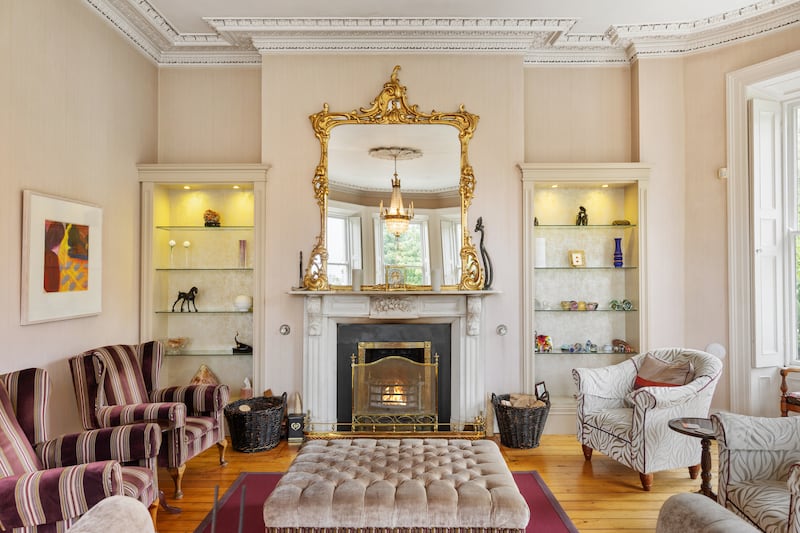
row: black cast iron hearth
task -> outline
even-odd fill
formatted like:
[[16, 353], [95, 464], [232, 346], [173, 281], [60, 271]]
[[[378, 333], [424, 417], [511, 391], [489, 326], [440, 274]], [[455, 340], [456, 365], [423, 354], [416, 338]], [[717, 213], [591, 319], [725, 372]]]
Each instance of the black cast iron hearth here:
[[[353, 324], [338, 324], [337, 332], [337, 421], [348, 426], [352, 418], [352, 390], [351, 355], [358, 353], [358, 342], [384, 342], [388, 341], [405, 342], [431, 341], [431, 353], [439, 354], [438, 419], [440, 424], [448, 424], [451, 416], [450, 396], [451, 392], [451, 327], [450, 323], [432, 324], [385, 323], [376, 324], [355, 323]], [[381, 353], [371, 353], [372, 358], [381, 358]], [[382, 355], [397, 355], [399, 354], [386, 352]], [[408, 354], [412, 360], [418, 359], [412, 354]], [[339, 430], [345, 430], [346, 426], [341, 426]]]

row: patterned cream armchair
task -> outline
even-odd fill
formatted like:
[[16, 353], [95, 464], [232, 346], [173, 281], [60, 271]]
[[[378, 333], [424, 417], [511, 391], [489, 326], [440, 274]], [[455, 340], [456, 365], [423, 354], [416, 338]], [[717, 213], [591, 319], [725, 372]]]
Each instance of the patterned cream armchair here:
[[800, 417], [772, 418], [753, 417], [729, 413], [716, 413], [711, 415], [719, 450], [718, 502], [763, 531], [769, 533], [800, 533]]
[[[642, 486], [647, 491], [651, 489], [654, 472], [689, 466], [690, 477], [696, 478], [699, 472], [701, 449], [700, 439], [680, 434], [668, 427], [669, 420], [681, 417], [707, 417], [711, 400], [722, 370], [721, 359], [706, 352], [680, 348], [665, 348], [637, 355], [619, 364], [600, 368], [573, 368], [573, 377], [577, 386], [577, 437], [582, 446], [586, 460], [591, 460], [592, 451], [596, 450], [638, 472]], [[643, 378], [642, 368], [654, 361], [666, 368], [688, 368], [680, 384], [667, 385]]]

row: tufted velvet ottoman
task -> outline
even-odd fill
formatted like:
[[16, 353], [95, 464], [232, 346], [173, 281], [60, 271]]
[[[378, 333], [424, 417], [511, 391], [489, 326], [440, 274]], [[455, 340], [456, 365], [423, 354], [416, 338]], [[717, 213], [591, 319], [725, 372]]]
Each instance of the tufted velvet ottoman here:
[[425, 439], [357, 439], [318, 440], [306, 442], [288, 470], [264, 504], [264, 517], [267, 533], [340, 530], [370, 531], [385, 529], [400, 532], [424, 529], [471, 531], [522, 532], [528, 523], [530, 512], [496, 444], [489, 440]]

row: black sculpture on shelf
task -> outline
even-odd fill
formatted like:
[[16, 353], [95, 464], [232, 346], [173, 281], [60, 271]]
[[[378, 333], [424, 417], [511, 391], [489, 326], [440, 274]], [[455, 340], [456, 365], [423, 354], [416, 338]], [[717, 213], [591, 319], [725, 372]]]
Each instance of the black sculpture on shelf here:
[[252, 346], [242, 343], [238, 339], [238, 331], [234, 338], [236, 345], [232, 350], [234, 354], [252, 354], [253, 350]]
[[179, 301], [181, 303], [179, 311], [182, 312], [184, 311], [184, 305], [186, 305], [187, 311], [190, 312], [192, 311], [192, 307], [194, 307], [194, 312], [198, 312], [195, 302], [195, 298], [198, 292], [197, 287], [193, 287], [187, 292], [179, 291], [177, 298], [173, 304], [172, 308], [172, 312], [175, 312], [175, 307]]
[[579, 211], [576, 217], [576, 221], [575, 225], [580, 226], [588, 226], [588, 215], [584, 206], [579, 206]]
[[475, 231], [481, 233], [479, 244], [481, 254], [484, 267], [485, 279], [483, 290], [490, 290], [493, 279], [493, 268], [491, 260], [484, 246], [484, 227], [482, 221], [482, 217], [479, 217], [476, 224]]

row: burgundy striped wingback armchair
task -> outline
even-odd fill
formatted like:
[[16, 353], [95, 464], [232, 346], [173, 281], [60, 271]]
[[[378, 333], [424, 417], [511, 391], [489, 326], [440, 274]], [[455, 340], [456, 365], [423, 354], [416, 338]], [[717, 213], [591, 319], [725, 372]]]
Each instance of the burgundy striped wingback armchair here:
[[28, 533], [63, 532], [97, 503], [112, 495], [124, 495], [136, 498], [148, 506], [154, 524], [158, 505], [158, 489], [156, 459], [161, 442], [161, 433], [157, 424], [139, 424], [118, 428], [82, 432], [48, 440], [44, 420], [48, 405], [51, 386], [47, 372], [42, 369], [32, 368], [0, 375], [0, 509], [0, 529]]
[[113, 345], [92, 349], [72, 357], [69, 361], [77, 400], [84, 428], [89, 429], [113, 427], [144, 421], [157, 422], [165, 434], [158, 456], [158, 465], [167, 468], [175, 484], [175, 499], [183, 497], [181, 485], [187, 461], [215, 444], [218, 448], [220, 464], [225, 465], [225, 451], [227, 443], [224, 430], [223, 409], [229, 400], [230, 393], [227, 385], [193, 385], [159, 388], [159, 373], [163, 359], [163, 347], [160, 341], [150, 341], [137, 345]]

